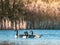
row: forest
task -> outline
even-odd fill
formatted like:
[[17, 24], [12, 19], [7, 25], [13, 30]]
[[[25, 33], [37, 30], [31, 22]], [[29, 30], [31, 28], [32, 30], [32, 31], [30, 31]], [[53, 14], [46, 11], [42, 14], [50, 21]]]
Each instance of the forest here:
[[9, 30], [7, 29], [11, 30], [22, 29], [60, 29], [60, 0], [0, 0], [0, 30]]

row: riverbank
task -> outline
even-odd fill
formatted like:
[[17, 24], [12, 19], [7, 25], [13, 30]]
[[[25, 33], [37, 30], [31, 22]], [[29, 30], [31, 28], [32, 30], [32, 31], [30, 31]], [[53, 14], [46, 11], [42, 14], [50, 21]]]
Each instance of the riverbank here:
[[0, 41], [0, 45], [14, 45], [14, 43], [6, 41], [2, 41], [1, 43]]
[[26, 40], [20, 41], [22, 40], [18, 41], [11, 41], [13, 42], [9, 41], [4, 41], [0, 42], [0, 45], [60, 45], [60, 40], [54, 39], [47, 39], [43, 40], [43, 39], [39, 41], [38, 40], [36, 41], [28, 40], [30, 41]]

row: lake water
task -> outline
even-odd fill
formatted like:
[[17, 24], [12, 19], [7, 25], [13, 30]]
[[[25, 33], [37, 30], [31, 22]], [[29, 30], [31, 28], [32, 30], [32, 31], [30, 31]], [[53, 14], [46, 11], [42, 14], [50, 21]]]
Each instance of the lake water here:
[[[40, 38], [29, 38], [25, 39], [21, 38], [15, 38], [16, 31], [12, 30], [5, 30], [7, 31], [3, 30], [1, 31], [0, 32], [0, 42], [5, 41], [15, 42], [15, 45], [60, 45], [60, 30], [33, 30], [34, 34], [39, 34], [43, 36]], [[19, 30], [19, 34], [23, 34], [25, 30]], [[27, 30], [28, 32], [30, 31], [28, 30]]]

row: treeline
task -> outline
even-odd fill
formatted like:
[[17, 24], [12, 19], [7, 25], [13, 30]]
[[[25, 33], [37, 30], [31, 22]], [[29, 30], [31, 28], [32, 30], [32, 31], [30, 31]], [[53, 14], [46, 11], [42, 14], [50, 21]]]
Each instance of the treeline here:
[[[60, 28], [60, 23], [59, 19], [55, 16], [49, 16], [49, 14], [44, 12], [44, 11], [43, 9], [41, 13], [41, 9], [38, 13], [36, 13], [34, 8], [34, 11], [31, 11], [24, 6], [32, 3], [32, 0], [0, 0], [0, 27], [1, 31], [3, 29], [60, 29], [59, 26]], [[38, 0], [34, 0], [35, 4], [37, 1]], [[34, 5], [34, 7], [35, 7], [35, 6]], [[38, 8], [39, 8], [39, 7], [38, 6]]]

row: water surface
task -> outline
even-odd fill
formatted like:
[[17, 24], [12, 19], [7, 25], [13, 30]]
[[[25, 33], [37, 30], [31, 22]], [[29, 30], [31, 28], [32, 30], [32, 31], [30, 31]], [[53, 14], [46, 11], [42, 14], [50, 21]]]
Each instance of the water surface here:
[[[0, 29], [0, 42], [5, 41], [15, 42], [16, 44], [17, 45], [17, 44], [22, 45], [60, 45], [60, 30], [33, 30], [34, 34], [39, 34], [43, 36], [40, 38], [29, 38], [25, 39], [21, 38], [15, 38], [16, 31], [12, 30], [5, 30], [7, 31], [3, 30], [1, 31]], [[25, 30], [19, 30], [19, 34], [24, 34], [24, 32]], [[29, 32], [30, 34], [30, 30], [27, 30]]]

